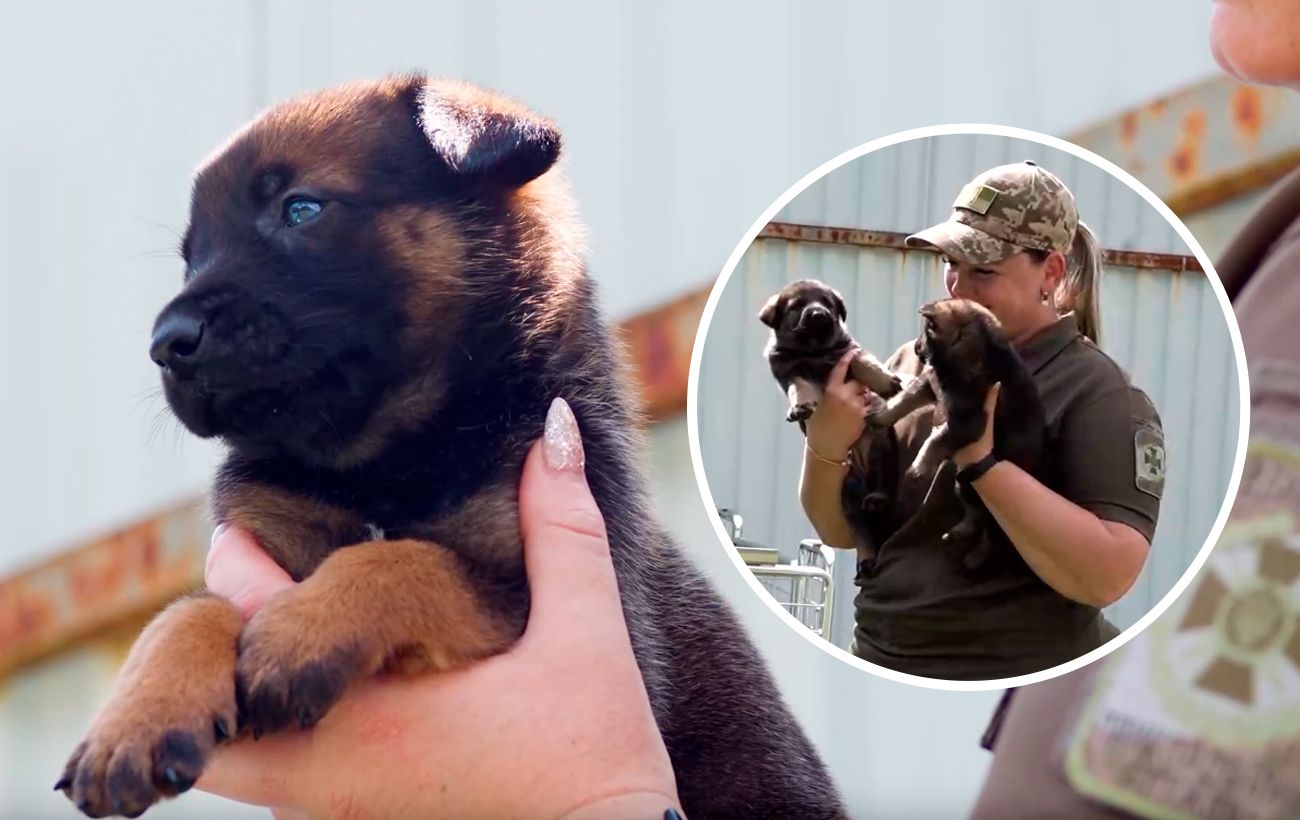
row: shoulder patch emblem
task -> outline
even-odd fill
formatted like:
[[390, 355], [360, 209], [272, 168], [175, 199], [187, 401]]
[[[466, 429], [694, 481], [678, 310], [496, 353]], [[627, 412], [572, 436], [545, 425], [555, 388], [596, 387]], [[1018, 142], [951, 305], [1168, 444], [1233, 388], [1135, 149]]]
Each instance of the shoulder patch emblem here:
[[1136, 471], [1135, 482], [1138, 489], [1157, 498], [1161, 498], [1165, 482], [1166, 464], [1166, 454], [1163, 440], [1159, 433], [1146, 427], [1140, 427], [1135, 433], [1134, 439]]

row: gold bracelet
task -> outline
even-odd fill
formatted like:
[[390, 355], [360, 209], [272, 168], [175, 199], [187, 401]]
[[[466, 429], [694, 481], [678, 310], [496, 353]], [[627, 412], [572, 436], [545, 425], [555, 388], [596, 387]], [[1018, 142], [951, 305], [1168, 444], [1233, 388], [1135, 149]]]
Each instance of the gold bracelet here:
[[805, 442], [806, 450], [819, 460], [826, 463], [844, 468], [851, 467], [850, 461], [846, 458], [843, 460], [838, 461], [827, 458], [816, 451], [812, 446], [810, 442], [806, 438]]

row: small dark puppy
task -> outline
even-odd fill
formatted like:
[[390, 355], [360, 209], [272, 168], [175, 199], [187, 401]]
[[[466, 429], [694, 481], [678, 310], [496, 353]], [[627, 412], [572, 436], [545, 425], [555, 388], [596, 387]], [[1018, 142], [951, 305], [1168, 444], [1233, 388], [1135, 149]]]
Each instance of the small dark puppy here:
[[858, 346], [845, 327], [847, 311], [840, 293], [818, 280], [802, 279], [787, 285], [766, 302], [759, 315], [760, 320], [773, 330], [765, 354], [773, 375], [786, 393], [790, 403], [787, 421], [802, 421], [810, 417], [820, 401], [830, 371], [849, 348], [859, 348], [858, 355], [850, 362], [849, 377], [886, 399], [902, 390], [902, 381], [872, 355]]
[[[1033, 474], [1040, 468], [1046, 437], [1046, 416], [1035, 381], [990, 311], [970, 300], [950, 299], [927, 304], [919, 310], [925, 325], [915, 344], [915, 353], [927, 366], [923, 374], [884, 407], [868, 416], [868, 423], [874, 427], [890, 426], [914, 410], [938, 401], [935, 424], [908, 472], [914, 476], [931, 474], [960, 448], [979, 440], [988, 422], [984, 406], [990, 388], [999, 382], [1001, 386], [994, 417], [994, 454]], [[962, 542], [978, 538], [992, 521], [990, 514], [975, 489], [958, 483], [958, 492], [965, 508], [964, 518], [943, 536], [945, 541]], [[963, 562], [971, 570], [989, 558], [986, 550], [978, 547], [967, 552]], [[987, 538], [978, 541], [989, 546]]]
[[509, 648], [524, 629], [530, 607], [518, 524], [517, 487], [524, 455], [541, 434], [552, 399], [565, 397], [581, 425], [588, 482], [603, 514], [630, 636], [687, 814], [696, 817], [832, 817], [844, 814], [826, 771], [731, 611], [686, 558], [652, 514], [637, 450], [638, 421], [610, 331], [599, 312], [569, 199], [555, 169], [561, 138], [552, 124], [510, 101], [465, 84], [403, 76], [331, 89], [275, 106], [237, 134], [198, 171], [183, 246], [184, 288], [157, 318], [151, 349], [174, 414], [196, 435], [223, 439], [230, 451], [211, 493], [215, 519], [244, 525], [299, 584], [274, 596], [247, 624], [232, 604], [206, 592], [171, 605], [141, 633], [122, 669], [117, 687], [56, 784], [89, 816], [138, 813], [193, 786], [215, 746], [243, 731], [253, 735], [315, 725], [350, 686], [384, 670], [410, 675], [456, 668]]
[[[839, 293], [821, 281], [802, 279], [788, 285], [767, 300], [758, 317], [773, 330], [764, 352], [772, 373], [790, 400], [787, 420], [803, 424], [819, 404], [832, 368], [849, 348], [859, 350], [849, 367], [848, 377], [884, 398], [901, 394], [902, 380], [888, 370], [878, 359], [857, 344], [846, 329], [847, 309]], [[849, 453], [850, 469], [842, 485], [841, 508], [855, 532], [864, 534], [870, 543], [881, 543], [891, 527], [897, 488], [897, 471], [883, 468], [897, 460], [897, 436], [887, 430], [867, 430]]]

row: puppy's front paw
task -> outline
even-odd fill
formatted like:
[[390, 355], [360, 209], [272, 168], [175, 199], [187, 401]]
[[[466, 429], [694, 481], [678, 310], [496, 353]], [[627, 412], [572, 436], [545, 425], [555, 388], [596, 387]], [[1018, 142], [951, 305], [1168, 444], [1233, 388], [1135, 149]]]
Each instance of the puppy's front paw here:
[[373, 672], [374, 653], [369, 651], [359, 629], [346, 630], [339, 628], [348, 624], [338, 612], [330, 613], [299, 586], [277, 594], [249, 622], [240, 637], [236, 676], [236, 691], [242, 724], [250, 728], [255, 738], [294, 725], [306, 729], [316, 724], [339, 698], [350, 683]]
[[185, 792], [197, 781], [214, 746], [232, 737], [236, 730], [236, 707], [234, 685], [227, 666], [226, 674], [205, 679], [200, 673], [179, 679], [163, 677], [147, 678], [136, 687], [124, 687], [101, 712], [85, 740], [76, 748], [55, 786], [91, 818], [112, 815], [137, 817], [158, 800]]
[[790, 422], [797, 422], [807, 420], [813, 413], [816, 409], [818, 403], [812, 402], [807, 402], [791, 406], [785, 419]]
[[884, 398], [890, 398], [902, 391], [904, 384], [901, 378], [897, 376], [893, 376], [885, 389], [881, 394]]

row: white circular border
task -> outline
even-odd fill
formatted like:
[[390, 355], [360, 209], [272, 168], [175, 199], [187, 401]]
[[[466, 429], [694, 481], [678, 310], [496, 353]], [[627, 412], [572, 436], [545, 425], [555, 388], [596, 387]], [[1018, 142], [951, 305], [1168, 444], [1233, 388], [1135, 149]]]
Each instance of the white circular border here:
[[1228, 488], [1221, 510], [1195, 559], [1170, 591], [1145, 616], [1111, 641], [1076, 659], [1039, 672], [1007, 678], [979, 681], [952, 681], [907, 674], [867, 662], [815, 635], [774, 599], [748, 569], [734, 549], [726, 549], [729, 558], [755, 593], [786, 623], [827, 654], [867, 672], [895, 682], [948, 691], [987, 691], [1039, 683], [1076, 670], [1123, 646], [1165, 612], [1194, 579], [1223, 530], [1237, 494], [1244, 468], [1249, 431], [1250, 401], [1247, 366], [1238, 323], [1225, 290], [1209, 258], [1192, 233], [1159, 197], [1127, 172], [1097, 154], [1064, 140], [1021, 128], [977, 123], [959, 123], [911, 129], [882, 137], [849, 150], [819, 166], [786, 190], [748, 229], [730, 255], [706, 303], [693, 348], [688, 379], [687, 418], [690, 453], [696, 481], [718, 539], [726, 547], [732, 546], [719, 518], [712, 512], [717, 508], [708, 485], [700, 453], [698, 423], [698, 386], [703, 347], [719, 298], [742, 257], [763, 227], [787, 204], [817, 180], [846, 163], [877, 150], [912, 140], [938, 136], [976, 134], [1006, 137], [1030, 141], [1072, 154], [1111, 174], [1136, 192], [1171, 225], [1197, 258], [1210, 281], [1228, 325], [1236, 360], [1240, 398], [1238, 447]]

